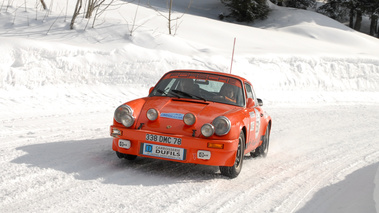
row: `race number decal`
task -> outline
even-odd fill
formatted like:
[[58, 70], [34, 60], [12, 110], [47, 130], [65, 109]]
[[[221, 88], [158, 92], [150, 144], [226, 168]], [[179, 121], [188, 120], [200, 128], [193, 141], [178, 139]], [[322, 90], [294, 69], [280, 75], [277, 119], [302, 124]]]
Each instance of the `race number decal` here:
[[260, 115], [259, 111], [256, 109], [255, 108], [256, 121], [255, 136], [256, 140], [257, 139], [259, 135], [260, 125], [261, 124]]

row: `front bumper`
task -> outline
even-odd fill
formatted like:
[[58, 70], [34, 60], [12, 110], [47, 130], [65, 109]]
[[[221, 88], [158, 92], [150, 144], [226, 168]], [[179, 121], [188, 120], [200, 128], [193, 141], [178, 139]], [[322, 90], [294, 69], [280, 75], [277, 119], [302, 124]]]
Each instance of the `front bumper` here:
[[[207, 165], [218, 166], [233, 166], [235, 161], [236, 151], [238, 147], [238, 138], [233, 140], [215, 140], [179, 135], [172, 135], [162, 134], [158, 132], [134, 129], [129, 129], [120, 127], [111, 126], [110, 131], [113, 138], [112, 149], [117, 152], [144, 157], [160, 159], [185, 163], [190, 163]], [[166, 149], [174, 148], [179, 148], [184, 154], [181, 159], [170, 157], [166, 157], [149, 155], [144, 148], [147, 145], [157, 145]], [[171, 144], [146, 140], [147, 135], [153, 135], [180, 138], [181, 140], [179, 144]], [[210, 143], [223, 148], [210, 148], [208, 147]], [[129, 141], [129, 145], [125, 145], [124, 141]], [[113, 132], [118, 132], [118, 135], [112, 135]], [[204, 156], [204, 155], [210, 154], [210, 156]]]

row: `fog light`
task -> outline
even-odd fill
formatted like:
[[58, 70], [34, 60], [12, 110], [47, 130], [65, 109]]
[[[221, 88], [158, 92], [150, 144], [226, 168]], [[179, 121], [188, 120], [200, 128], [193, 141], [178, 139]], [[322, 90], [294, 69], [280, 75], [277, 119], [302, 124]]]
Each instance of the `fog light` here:
[[201, 150], [197, 151], [197, 158], [200, 159], [209, 160], [211, 157], [211, 152], [209, 151], [208, 151]]
[[128, 140], [119, 140], [118, 142], [118, 146], [122, 148], [129, 149], [130, 149], [131, 145], [131, 142]]
[[121, 131], [115, 128], [114, 127], [111, 131], [111, 136], [114, 137], [121, 136]]

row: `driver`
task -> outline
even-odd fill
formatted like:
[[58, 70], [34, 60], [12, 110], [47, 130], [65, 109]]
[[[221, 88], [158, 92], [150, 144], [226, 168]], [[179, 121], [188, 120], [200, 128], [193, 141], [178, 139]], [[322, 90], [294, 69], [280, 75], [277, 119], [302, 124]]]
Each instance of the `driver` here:
[[220, 91], [220, 95], [224, 97], [224, 99], [231, 102], [236, 103], [236, 99], [235, 90], [234, 86], [229, 84], [224, 84], [221, 89]]

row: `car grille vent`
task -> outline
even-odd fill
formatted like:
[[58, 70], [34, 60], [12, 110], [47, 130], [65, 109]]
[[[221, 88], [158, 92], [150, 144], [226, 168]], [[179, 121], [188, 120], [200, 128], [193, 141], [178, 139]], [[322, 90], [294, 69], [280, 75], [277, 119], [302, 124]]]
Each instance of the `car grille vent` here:
[[204, 100], [198, 100], [194, 101], [188, 100], [177, 99], [173, 99], [172, 101], [183, 102], [195, 103], [199, 104], [203, 104], [208, 105], [208, 103], [203, 101]]

